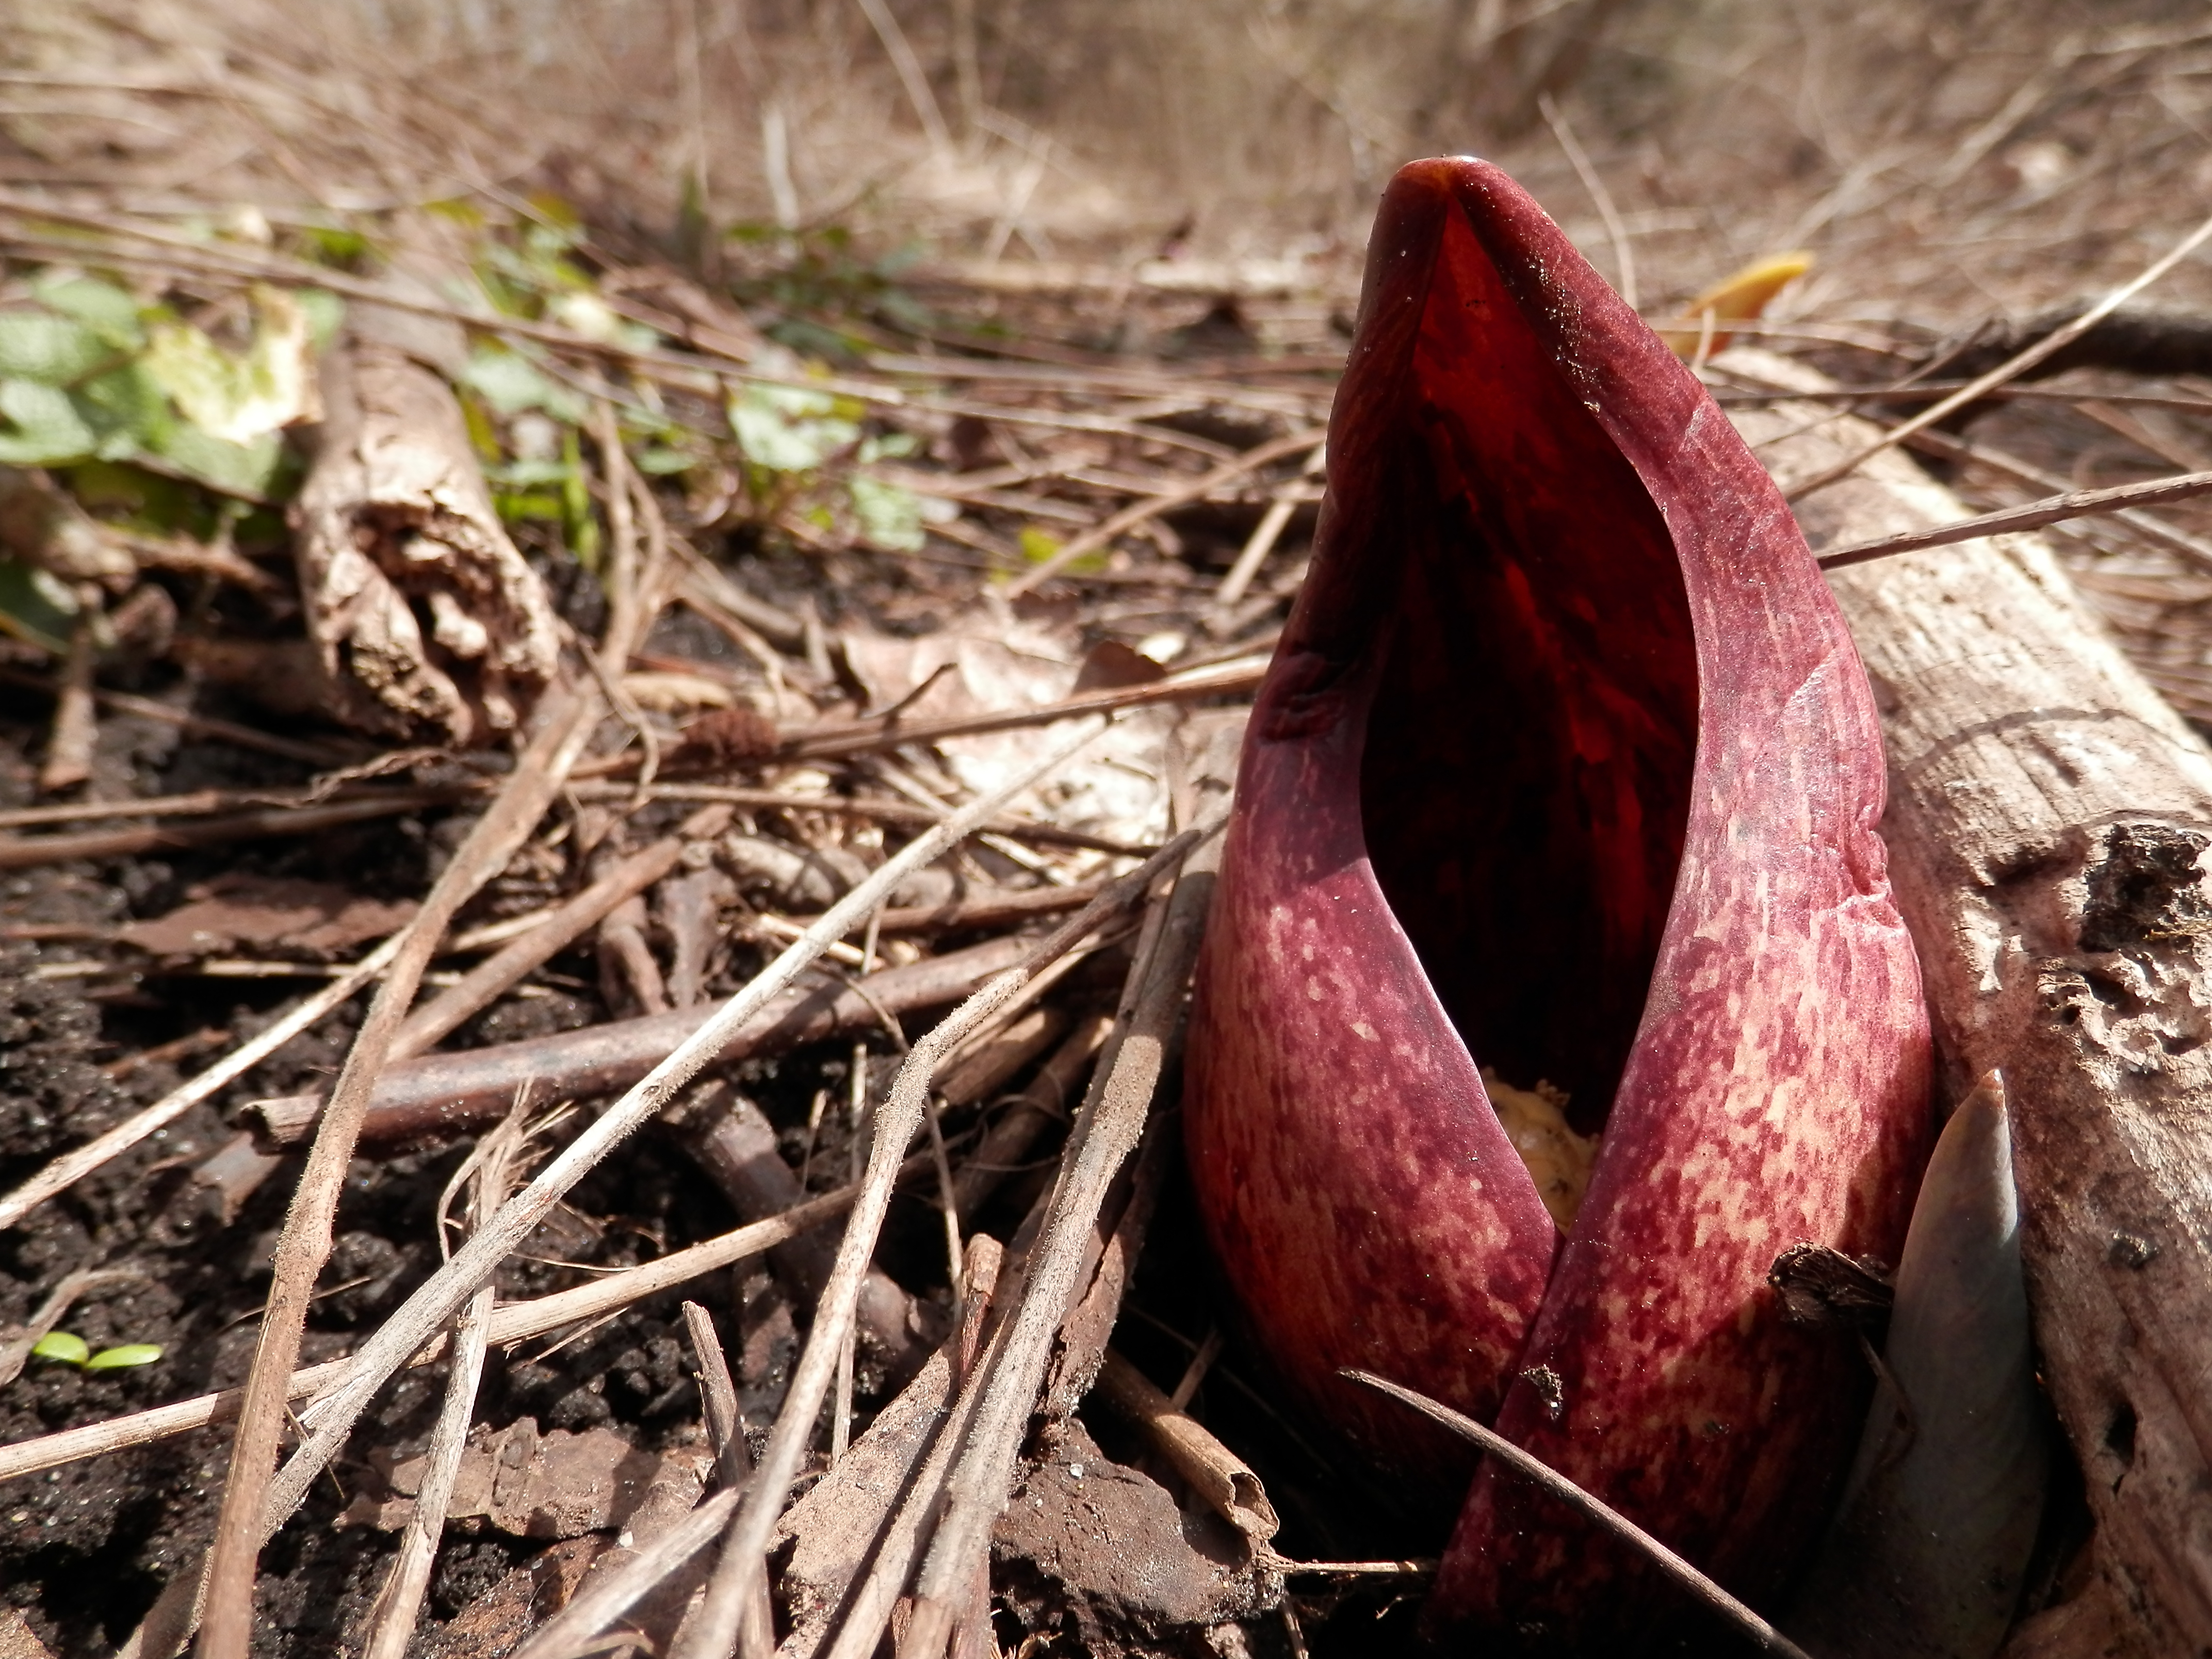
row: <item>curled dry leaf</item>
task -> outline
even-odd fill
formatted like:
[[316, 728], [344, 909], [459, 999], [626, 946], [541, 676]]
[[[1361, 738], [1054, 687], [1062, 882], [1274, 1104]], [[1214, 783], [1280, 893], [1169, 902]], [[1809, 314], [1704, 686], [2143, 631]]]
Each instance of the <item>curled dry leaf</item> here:
[[160, 957], [200, 957], [242, 948], [322, 959], [393, 932], [404, 924], [416, 908], [413, 902], [386, 902], [363, 897], [340, 886], [291, 878], [273, 878], [237, 873], [197, 884], [187, 891], [187, 902], [159, 918], [131, 923], [118, 932], [118, 940]]
[[555, 619], [542, 586], [501, 527], [470, 445], [458, 403], [445, 380], [381, 333], [379, 313], [365, 308], [324, 363], [322, 382], [326, 413], [316, 458], [293, 513], [301, 589], [329, 713], [364, 730], [461, 744], [481, 743], [514, 726], [558, 665]]
[[[1885, 776], [1873, 702], [1840, 617], [1773, 486], [1698, 385], [1517, 186], [1486, 163], [1439, 160], [1401, 173], [1375, 228], [1358, 331], [1328, 440], [1328, 488], [1310, 574], [1254, 710], [1194, 1012], [1185, 1123], [1195, 1187], [1215, 1246], [1262, 1342], [1304, 1401], [1441, 1504], [1465, 1487], [1467, 1454], [1413, 1434], [1334, 1374], [1344, 1364], [1376, 1370], [1481, 1419], [1743, 1595], [1771, 1596], [1814, 1543], [1848, 1461], [1869, 1383], [1852, 1336], [1787, 1322], [1765, 1276], [1782, 1247], [1801, 1239], [1894, 1261], [1926, 1145], [1927, 1029], [1911, 944], [1890, 901], [1878, 820]], [[1486, 1467], [1468, 1492], [1429, 1607], [1436, 1626], [1537, 1628], [1592, 1650], [1626, 1651], [1674, 1606], [1645, 1566], [1529, 1488]], [[1523, 1091], [1563, 1091], [1572, 1131], [1601, 1137], [1586, 1195], [1564, 1237], [1484, 1088], [1480, 1065]]]

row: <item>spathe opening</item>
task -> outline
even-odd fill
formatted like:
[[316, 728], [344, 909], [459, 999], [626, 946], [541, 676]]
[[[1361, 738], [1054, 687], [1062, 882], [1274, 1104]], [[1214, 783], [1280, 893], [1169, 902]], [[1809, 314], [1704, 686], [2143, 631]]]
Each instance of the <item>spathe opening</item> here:
[[1366, 842], [1377, 879], [1476, 1062], [1524, 1091], [1541, 1081], [1567, 1093], [1569, 1122], [1584, 1134], [1601, 1129], [1642, 1016], [1681, 856], [1697, 734], [1698, 687], [1690, 612], [1672, 541], [1648, 492], [1533, 331], [1457, 206], [1449, 210], [1416, 345], [1386, 501], [1401, 580], [1364, 747], [1362, 801]]

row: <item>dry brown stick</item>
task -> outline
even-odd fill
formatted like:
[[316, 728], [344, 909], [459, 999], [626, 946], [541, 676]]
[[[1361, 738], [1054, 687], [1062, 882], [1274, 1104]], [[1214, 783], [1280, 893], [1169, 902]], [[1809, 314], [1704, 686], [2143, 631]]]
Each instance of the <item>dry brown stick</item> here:
[[1165, 513], [1202, 499], [1223, 485], [1304, 449], [1309, 451], [1326, 439], [1326, 428], [1307, 429], [1265, 442], [1219, 465], [1180, 489], [1134, 503], [1066, 544], [1045, 561], [1006, 585], [1002, 592], [1008, 600], [1018, 598], [1063, 570], [1075, 560], [1106, 546], [1129, 530]]
[[1159, 903], [1158, 932], [1132, 969], [1129, 990], [1073, 1133], [1006, 1345], [991, 1371], [947, 1487], [945, 1506], [915, 1586], [915, 1608], [900, 1653], [937, 1659], [950, 1637], [960, 1587], [987, 1547], [990, 1526], [1004, 1505], [1015, 1459], [1108, 1189], [1143, 1132], [1210, 905], [1219, 849], [1217, 842], [1194, 852], [1169, 896]]
[[1068, 1120], [1066, 1103], [1085, 1069], [1103, 1046], [1114, 1024], [1110, 1015], [1097, 1012], [1079, 1019], [1028, 1086], [1007, 1103], [1005, 1112], [993, 1122], [955, 1177], [957, 1212], [969, 1218], [1024, 1161], [1050, 1123]]
[[[1297, 483], [1280, 488], [1218, 588], [1206, 617], [1208, 627], [1218, 637], [1292, 517], [1300, 501]], [[1326, 463], [1326, 443], [1316, 446], [1301, 466], [1298, 484], [1322, 472]]]
[[1857, 543], [1818, 555], [1818, 562], [1823, 569], [1841, 568], [1893, 555], [2041, 527], [2065, 520], [2160, 505], [2212, 493], [2212, 471], [2200, 471], [2100, 489], [2075, 491], [1987, 513], [1946, 525]]
[[2128, 283], [2114, 289], [2097, 303], [1954, 393], [1884, 432], [1874, 441], [1785, 491], [1785, 499], [1794, 502], [1846, 477], [1869, 459], [1938, 422], [2071, 343], [2167, 272], [2212, 236], [2212, 217], [2208, 217], [2177, 246]]
[[1258, 1548], [1264, 1547], [1280, 1525], [1259, 1479], [1250, 1468], [1119, 1352], [1109, 1347], [1093, 1388], [1099, 1396], [1144, 1431], [1157, 1449], [1197, 1494]]
[[[618, 1021], [516, 1042], [428, 1054], [390, 1066], [380, 1077], [362, 1131], [364, 1141], [389, 1140], [476, 1127], [505, 1115], [517, 1077], [533, 1077], [547, 1098], [602, 1095], [625, 1090], [647, 1075], [713, 1018], [716, 1006], [708, 1004], [659, 1016]], [[714, 1058], [720, 1061], [775, 1052], [879, 1024], [885, 1012], [895, 1015], [961, 1000], [984, 980], [1023, 958], [1030, 941], [1017, 935], [1001, 937], [854, 981], [794, 987], [779, 994], [729, 1037]], [[322, 1111], [322, 1097], [312, 1094], [256, 1102], [251, 1109], [271, 1141], [283, 1147], [305, 1140]]]
[[[722, 1192], [740, 1222], [784, 1212], [805, 1200], [805, 1187], [778, 1152], [775, 1130], [758, 1108], [725, 1083], [715, 1083], [686, 1100], [665, 1119], [675, 1137]], [[901, 1382], [927, 1361], [929, 1347], [916, 1328], [915, 1297], [880, 1269], [870, 1267], [860, 1302], [858, 1326], [881, 1352], [889, 1371]], [[794, 1306], [811, 1306], [822, 1292], [834, 1266], [835, 1243], [820, 1235], [809, 1234], [768, 1253], [769, 1262]]]
[[[127, 694], [100, 690], [94, 695], [101, 708], [171, 725], [187, 733], [266, 752], [319, 768], [343, 767], [362, 757], [331, 745], [286, 738], [234, 722], [183, 711], [159, 702]], [[0, 667], [0, 683], [19, 686], [53, 696], [57, 688], [42, 678], [10, 668]]]
[[251, 1638], [256, 1561], [266, 1531], [269, 1492], [288, 1418], [289, 1385], [314, 1285], [331, 1249], [337, 1203], [375, 1081], [440, 939], [463, 903], [501, 869], [537, 824], [594, 730], [599, 701], [585, 690], [556, 689], [541, 700], [543, 726], [520, 754], [505, 787], [471, 830], [408, 926], [331, 1093], [276, 1249], [273, 1279], [232, 1450], [207, 1573], [200, 1659], [246, 1659]]
[[94, 678], [99, 610], [90, 598], [80, 600], [80, 613], [72, 629], [52, 720], [46, 754], [39, 775], [40, 790], [51, 793], [74, 787], [89, 779], [98, 734], [94, 698]]
[[717, 1478], [726, 1489], [735, 1489], [750, 1473], [750, 1457], [733, 1379], [710, 1314], [697, 1303], [686, 1300], [681, 1310], [701, 1370], [696, 1373], [706, 1426], [716, 1455]]
[[[362, 1659], [405, 1659], [434, 1560], [458, 1475], [489, 1346], [489, 1328], [496, 1295], [487, 1285], [465, 1308], [453, 1323], [446, 1395], [427, 1448], [425, 1469], [397, 1557], [370, 1612]], [[473, 1216], [480, 1221], [506, 1196], [514, 1156], [520, 1148], [524, 1121], [520, 1111], [485, 1142], [474, 1171]]]
[[[974, 1336], [981, 1338], [980, 1350], [963, 1325], [950, 1380], [952, 1394], [941, 1425], [902, 1493], [890, 1498], [896, 1505], [875, 1540], [864, 1578], [843, 1587], [832, 1638], [826, 1649], [817, 1644], [817, 1659], [870, 1659], [879, 1651], [882, 1638], [935, 1517], [944, 1482], [982, 1396], [982, 1384], [1004, 1347], [1010, 1326], [1001, 1318], [983, 1335], [983, 1315], [994, 1308], [979, 1308]], [[1023, 1266], [1017, 1261], [993, 1282], [992, 1300], [998, 1306], [1017, 1294]], [[990, 1242], [988, 1235], [976, 1235], [969, 1248]]]
[[690, 824], [677, 835], [661, 839], [615, 865], [594, 882], [550, 913], [531, 928], [409, 1016], [394, 1037], [389, 1059], [397, 1061], [422, 1054], [586, 932], [617, 905], [640, 893], [672, 871], [679, 861]]
[[1761, 1650], [1787, 1659], [1810, 1659], [1808, 1655], [1755, 1612], [1661, 1541], [1504, 1436], [1454, 1410], [1402, 1386], [1356, 1368], [1344, 1368], [1340, 1374], [1389, 1395], [1468, 1439], [1534, 1484], [1553, 1498], [1631, 1546], [1702, 1605], [1729, 1621]]
[[[744, 808], [864, 817], [890, 825], [929, 827], [942, 819], [941, 811], [878, 797], [798, 796], [773, 789], [732, 786], [656, 781], [643, 792], [648, 799], [725, 803]], [[984, 824], [979, 832], [1000, 835], [1042, 845], [1056, 845], [1137, 858], [1149, 857], [1158, 848], [1116, 841], [1028, 819], [1002, 815]], [[571, 793], [584, 801], [629, 800], [635, 793], [624, 785], [580, 781]]]
[[856, 755], [952, 737], [981, 734], [1045, 725], [1083, 715], [1247, 692], [1257, 686], [1265, 671], [1265, 663], [1233, 662], [1140, 684], [1095, 690], [1032, 708], [926, 720], [884, 718], [792, 735], [779, 751], [787, 759], [818, 759]]
[[378, 975], [397, 954], [401, 939], [396, 934], [364, 957], [343, 975], [307, 997], [252, 1038], [150, 1106], [81, 1146], [62, 1155], [14, 1191], [0, 1198], [0, 1230], [13, 1226], [38, 1205], [56, 1195], [222, 1090], [349, 998]]
[[603, 1630], [708, 1546], [724, 1526], [743, 1492], [741, 1488], [727, 1488], [705, 1499], [688, 1516], [641, 1551], [617, 1572], [592, 1581], [514, 1652], [510, 1659], [581, 1659], [581, 1656], [607, 1651], [607, 1645], [595, 1639]]
[[[820, 1195], [782, 1215], [739, 1228], [653, 1261], [547, 1297], [500, 1306], [494, 1311], [488, 1340], [493, 1346], [504, 1346], [596, 1320], [634, 1303], [756, 1255], [834, 1218], [851, 1204], [858, 1189], [848, 1186]], [[108, 1453], [173, 1437], [234, 1419], [244, 1389], [231, 1389], [0, 1447], [0, 1481], [25, 1477]], [[295, 1401], [313, 1396], [343, 1378], [353, 1360], [349, 1355], [296, 1370], [288, 1382], [289, 1397]], [[442, 1335], [407, 1358], [409, 1367], [431, 1364], [446, 1352]], [[928, 1170], [927, 1158], [910, 1159], [901, 1176], [917, 1177]]]
[[0, 811], [0, 830], [13, 830], [58, 823], [104, 822], [120, 818], [203, 816], [250, 808], [294, 810], [358, 798], [372, 798], [392, 792], [371, 787], [349, 787], [334, 791], [325, 789], [298, 790], [209, 789], [173, 795], [96, 801], [66, 802]]
[[711, 1060], [730, 1036], [912, 871], [934, 860], [1023, 789], [1030, 787], [1098, 735], [1096, 727], [917, 839], [878, 869], [672, 1054], [591, 1126], [494, 1216], [450, 1261], [415, 1292], [350, 1361], [345, 1379], [302, 1414], [307, 1436], [269, 1488], [268, 1524], [281, 1525], [339, 1447], [369, 1398], [498, 1267], [580, 1177]]
[[[2033, 465], [2011, 453], [1929, 429], [1907, 441], [1907, 447], [1917, 452], [1994, 471], [2054, 495], [2066, 493], [2071, 487], [2069, 480]], [[2182, 558], [2203, 571], [2212, 572], [2212, 543], [2150, 513], [2123, 507], [2112, 515], [2141, 538]]]
[[861, 1284], [890, 1198], [892, 1163], [919, 1127], [933, 1071], [958, 1040], [988, 1018], [1029, 980], [1077, 944], [1101, 920], [1143, 891], [1165, 866], [1185, 855], [1197, 838], [1187, 831], [1136, 872], [1124, 878], [1044, 942], [1022, 966], [994, 979], [913, 1047], [878, 1111], [862, 1198], [849, 1218], [830, 1284], [823, 1292], [751, 1487], [730, 1529], [704, 1601], [678, 1650], [678, 1659], [725, 1659], [739, 1640], [745, 1608], [744, 1588], [765, 1557], [769, 1540], [811, 1436], [854, 1315]]
[[128, 857], [243, 840], [312, 834], [345, 824], [437, 804], [453, 799], [452, 792], [442, 790], [397, 790], [382, 793], [374, 799], [346, 800], [294, 809], [278, 809], [179, 823], [24, 837], [0, 837], [0, 869], [23, 868], [68, 860]]

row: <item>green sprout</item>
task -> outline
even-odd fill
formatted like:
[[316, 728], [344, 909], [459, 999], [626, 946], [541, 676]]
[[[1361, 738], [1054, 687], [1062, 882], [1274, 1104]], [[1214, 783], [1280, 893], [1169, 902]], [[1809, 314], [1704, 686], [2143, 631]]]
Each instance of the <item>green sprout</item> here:
[[31, 1350], [35, 1358], [70, 1365], [88, 1372], [129, 1369], [152, 1364], [161, 1359], [164, 1350], [158, 1345], [142, 1343], [124, 1344], [94, 1352], [82, 1338], [68, 1332], [56, 1330], [41, 1338]]

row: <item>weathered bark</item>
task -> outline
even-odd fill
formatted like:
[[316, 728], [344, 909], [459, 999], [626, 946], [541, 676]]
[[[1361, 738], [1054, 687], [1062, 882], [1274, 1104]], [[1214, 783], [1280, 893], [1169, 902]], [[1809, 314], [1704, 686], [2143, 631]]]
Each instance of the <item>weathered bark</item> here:
[[[513, 726], [557, 665], [557, 640], [551, 609], [540, 583], [501, 527], [473, 453], [456, 399], [445, 379], [416, 359], [436, 352], [391, 315], [371, 308], [352, 320], [348, 336], [324, 362], [321, 386], [326, 409], [313, 465], [293, 512], [301, 587], [328, 712], [351, 725], [396, 736], [478, 744]], [[430, 618], [427, 638], [416, 606]]]
[[[2001, 1066], [2012, 1092], [2026, 1259], [2044, 1373], [2081, 1466], [2098, 1525], [2097, 1566], [2122, 1638], [2141, 1655], [2201, 1651], [2212, 1643], [2212, 920], [2200, 857], [2212, 843], [2212, 754], [2106, 638], [2037, 537], [2014, 536], [1897, 557], [1835, 574], [1833, 581], [1875, 687], [1888, 741], [1890, 796], [1885, 826], [1896, 893], [1919, 946], [1941, 1050], [1954, 1082]], [[1894, 452], [1797, 507], [1814, 547], [1964, 517], [1960, 502]], [[1875, 428], [1810, 406], [1782, 406], [1737, 417], [1783, 483], [1815, 473], [1868, 441]], [[1814, 385], [1802, 368], [1743, 353], [1746, 371], [1785, 387]]]

